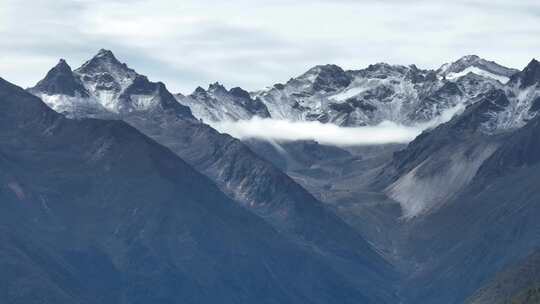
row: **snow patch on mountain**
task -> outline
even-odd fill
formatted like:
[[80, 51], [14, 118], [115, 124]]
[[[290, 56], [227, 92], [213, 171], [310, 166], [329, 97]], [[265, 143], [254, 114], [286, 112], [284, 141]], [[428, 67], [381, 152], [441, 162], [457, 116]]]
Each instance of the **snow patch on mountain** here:
[[504, 84], [508, 82], [510, 78], [506, 76], [500, 75], [495, 74], [477, 67], [467, 67], [467, 68], [459, 72], [455, 73], [454, 72], [446, 74], [446, 79], [453, 80], [455, 80], [466, 75], [470, 73], [476, 74], [480, 76], [491, 78], [496, 80]]
[[493, 133], [502, 130], [506, 130], [519, 128], [523, 126], [537, 115], [537, 109], [534, 110], [533, 103], [540, 98], [540, 91], [538, 88], [534, 87], [518, 90], [514, 87], [507, 88], [506, 93], [508, 97], [509, 103], [503, 111], [491, 113], [491, 117], [489, 123], [492, 126], [485, 129], [490, 133]]
[[91, 97], [86, 97], [78, 95], [74, 96], [62, 95], [58, 94], [54, 95], [50, 95], [43, 93], [37, 93], [36, 91], [35, 95], [42, 99], [47, 105], [57, 112], [65, 115], [70, 118], [91, 117], [98, 117], [109, 111], [108, 109], [104, 107], [98, 99]]
[[157, 106], [160, 102], [159, 98], [157, 94], [148, 95], [136, 94], [132, 94], [131, 96], [130, 94], [130, 99], [134, 108], [134, 110], [143, 111], [150, 109]]
[[480, 76], [483, 72], [486, 75], [497, 78], [502, 76], [503, 77], [508, 78], [520, 71], [514, 69], [505, 67], [496, 63], [496, 62], [486, 60], [476, 55], [469, 55], [461, 58], [456, 61], [451, 63], [447, 63], [442, 66], [437, 70], [437, 74], [448, 78], [449, 75], [462, 73], [464, 71], [471, 68], [477, 68], [473, 71], [477, 71]]
[[369, 88], [363, 87], [353, 87], [351, 88], [338, 94], [334, 95], [328, 98], [338, 101], [344, 101], [357, 95], [367, 90]]

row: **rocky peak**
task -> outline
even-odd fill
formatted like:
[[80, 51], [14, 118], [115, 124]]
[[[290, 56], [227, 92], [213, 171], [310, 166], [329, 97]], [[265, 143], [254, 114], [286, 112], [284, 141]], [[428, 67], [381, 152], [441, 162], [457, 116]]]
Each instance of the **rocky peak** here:
[[389, 77], [401, 77], [410, 73], [419, 73], [415, 66], [408, 67], [399, 65], [393, 65], [386, 63], [378, 63], [369, 65], [367, 68], [355, 72], [362, 77], [372, 78], [385, 79]]
[[473, 65], [481, 59], [479, 56], [475, 55], [466, 55], [455, 61], [451, 63], [447, 63], [441, 66], [438, 70], [439, 74], [443, 74], [445, 75], [454, 72], [459, 72], [463, 70], [468, 67]]
[[73, 97], [78, 94], [81, 96], [86, 96], [88, 95], [85, 89], [78, 79], [75, 78], [71, 69], [64, 59], [60, 59], [56, 66], [49, 71], [44, 79], [38, 82], [35, 87], [29, 89], [43, 94], [52, 95], [61, 94]]
[[249, 99], [251, 98], [250, 94], [246, 91], [239, 87], [233, 87], [229, 92], [231, 95], [242, 99]]
[[[139, 74], [117, 59], [110, 50], [101, 49], [94, 57], [87, 61], [79, 68], [72, 72], [66, 62], [61, 60], [36, 87], [29, 89], [30, 92], [40, 97], [55, 110], [74, 116], [94, 115], [96, 113], [118, 114], [125, 115], [133, 112], [150, 111], [160, 111], [164, 110], [171, 111], [182, 117], [193, 118], [188, 108], [178, 103], [175, 98], [167, 89], [163, 83], [150, 81], [146, 76]], [[85, 101], [78, 98], [66, 98], [66, 96], [73, 97], [84, 97]]]
[[113, 80], [123, 87], [129, 82], [133, 81], [137, 75], [135, 71], [129, 68], [126, 64], [119, 61], [110, 50], [101, 49], [93, 58], [86, 62], [79, 68], [74, 71], [78, 74], [92, 78], [97, 82]]
[[55, 66], [47, 73], [46, 78], [49, 77], [56, 77], [60, 75], [66, 76], [72, 74], [72, 70], [71, 68], [64, 59], [60, 59], [56, 66]]
[[350, 76], [340, 67], [332, 64], [326, 65], [319, 65], [312, 68], [305, 73], [299, 77], [295, 79], [297, 81], [310, 83], [314, 91], [332, 92], [345, 87], [349, 85], [352, 80]]
[[178, 102], [191, 108], [192, 114], [197, 118], [210, 122], [214, 122], [226, 120], [230, 120], [234, 121], [239, 120], [249, 119], [255, 116], [264, 117], [269, 117], [270, 115], [266, 106], [260, 100], [252, 98], [248, 92], [238, 87], [228, 90], [221, 83], [217, 83], [210, 84], [208, 90], [199, 87], [191, 94], [185, 97], [176, 96]]
[[127, 67], [126, 65], [121, 63], [114, 55], [111, 50], [100, 49], [96, 55], [82, 65], [77, 71], [84, 72], [93, 68], [119, 67]]
[[460, 77], [471, 72], [482, 76], [496, 79], [504, 83], [508, 81], [508, 79], [518, 71], [514, 69], [505, 67], [493, 61], [486, 60], [476, 55], [467, 55], [454, 62], [445, 64], [437, 70], [437, 74], [448, 79], [452, 79]]
[[57, 64], [53, 69], [59, 72], [64, 73], [72, 73], [72, 69], [71, 68], [67, 63], [65, 60], [66, 59], [61, 58]]
[[412, 64], [413, 65], [408, 66], [408, 70], [405, 73], [405, 77], [409, 79], [414, 83], [419, 83], [428, 81], [431, 82], [435, 82], [437, 79], [436, 74], [434, 71], [430, 70], [425, 70], [419, 69], [416, 65]]
[[340, 67], [334, 64], [328, 64], [324, 65], [318, 65], [308, 70], [305, 74], [306, 75], [311, 75], [330, 74], [339, 74], [344, 73], [344, 70]]
[[215, 83], [209, 85], [208, 92], [214, 94], [222, 94], [227, 93], [227, 91], [225, 87], [221, 84], [219, 82], [215, 82]]
[[535, 58], [533, 58], [526, 68], [533, 67], [538, 68], [539, 64], [540, 66], [540, 62], [538, 62]]
[[199, 96], [206, 95], [206, 90], [203, 88], [199, 86], [194, 90], [195, 91], [191, 94], [194, 95]]
[[473, 64], [479, 61], [484, 59], [481, 58], [477, 55], [465, 55], [457, 61], [456, 62], [456, 63], [467, 64]]
[[391, 70], [393, 67], [393, 66], [387, 63], [383, 62], [378, 62], [380, 63], [370, 64], [366, 69], [366, 70], [371, 71], [387, 70]]
[[511, 82], [516, 83], [518, 81], [523, 88], [531, 86], [540, 82], [540, 63], [536, 59], [532, 59], [530, 63], [520, 72], [516, 74], [511, 78]]
[[105, 49], [103, 49], [103, 48], [99, 50], [95, 57], [105, 57], [113, 59], [116, 59], [112, 51]]

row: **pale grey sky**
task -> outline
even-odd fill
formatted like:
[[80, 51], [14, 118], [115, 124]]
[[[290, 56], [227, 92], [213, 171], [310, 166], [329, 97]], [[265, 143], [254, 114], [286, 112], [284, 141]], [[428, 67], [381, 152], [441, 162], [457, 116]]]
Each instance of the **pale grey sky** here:
[[420, 67], [433, 68], [467, 54], [476, 54], [504, 65], [521, 69], [534, 57], [540, 57], [540, 0], [388, 0], [384, 1], [352, 0], [292, 0], [231, 0], [227, 1], [205, 0], [102, 1], [98, 0], [0, 0], [0, 76], [23, 87], [34, 85], [61, 58], [65, 58], [74, 69], [102, 48], [111, 49], [119, 59], [154, 81], [164, 81], [173, 92], [191, 93], [197, 85], [206, 87], [209, 82], [220, 81], [229, 87], [238, 86], [253, 90], [284, 81], [318, 64], [335, 63], [347, 69], [362, 68], [371, 63], [384, 62], [399, 64], [416, 64]]

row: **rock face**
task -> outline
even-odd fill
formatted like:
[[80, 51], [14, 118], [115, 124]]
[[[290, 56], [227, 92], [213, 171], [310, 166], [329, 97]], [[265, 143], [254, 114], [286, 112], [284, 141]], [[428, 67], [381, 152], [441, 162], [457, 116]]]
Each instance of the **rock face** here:
[[[289, 177], [271, 164], [256, 155], [241, 142], [227, 135], [221, 134], [192, 116], [190, 110], [176, 101], [163, 84], [150, 82], [144, 76], [137, 74], [125, 65], [118, 62], [109, 51], [100, 51], [96, 56], [74, 72], [89, 92], [89, 98], [73, 98], [63, 95], [49, 95], [34, 88], [29, 91], [39, 96], [55, 110], [60, 105], [54, 101], [63, 100], [62, 108], [71, 110], [65, 114], [69, 117], [94, 117], [124, 121], [171, 150], [198, 170], [208, 176], [230, 197], [264, 219], [283, 235], [304, 246], [336, 269], [353, 284], [371, 290], [371, 298], [390, 303], [394, 298], [392, 291], [384, 286], [392, 286], [395, 277], [391, 268], [360, 235], [346, 224]], [[245, 97], [245, 93], [233, 89], [227, 93]], [[221, 88], [214, 86], [210, 91], [219, 92]], [[79, 104], [92, 105], [97, 107], [80, 107]], [[366, 273], [362, 278], [357, 273]]]
[[124, 122], [89, 119], [70, 120], [48, 108], [42, 101], [0, 78], [0, 200], [3, 210], [0, 216], [0, 301], [4, 303], [212, 303], [386, 303], [383, 297], [355, 281], [350, 280], [320, 256], [280, 234], [264, 221], [233, 202], [209, 180], [171, 152]]
[[[540, 226], [536, 219], [540, 213], [540, 209], [537, 203], [540, 198], [540, 194], [537, 190], [538, 173], [537, 146], [532, 139], [540, 135], [538, 117], [524, 127], [508, 134], [499, 141], [497, 150], [484, 161], [469, 184], [429, 215], [417, 220], [411, 224], [409, 244], [414, 256], [424, 262], [405, 287], [418, 286], [426, 286], [424, 290], [410, 292], [407, 296], [411, 303], [438, 303], [444, 300], [445, 303], [461, 303], [505, 267], [523, 259], [540, 246], [539, 240]], [[438, 259], [427, 259], [434, 255]], [[446, 276], [437, 276], [441, 273]]]

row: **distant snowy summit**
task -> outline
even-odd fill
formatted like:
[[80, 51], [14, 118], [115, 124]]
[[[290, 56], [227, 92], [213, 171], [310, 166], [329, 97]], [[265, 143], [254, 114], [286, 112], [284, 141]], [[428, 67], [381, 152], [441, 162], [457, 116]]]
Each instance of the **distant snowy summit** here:
[[405, 66], [380, 63], [371, 65], [364, 69], [347, 71], [336, 65], [323, 65], [317, 66], [283, 84], [279, 83], [264, 90], [247, 94], [244, 90], [237, 88], [228, 91], [220, 85], [211, 85], [208, 90], [200, 88], [188, 96], [176, 95], [179, 102], [191, 108], [195, 116], [208, 122], [244, 120], [256, 116], [264, 118], [282, 119], [292, 121], [317, 121], [345, 126], [358, 126], [375, 125], [385, 121], [390, 121], [405, 125], [415, 125], [428, 122], [448, 111], [459, 106], [468, 106], [474, 98], [494, 89], [501, 89], [518, 70], [508, 68], [474, 55], [468, 55], [454, 62], [445, 64], [436, 70], [419, 69], [415, 65]]
[[457, 61], [445, 64], [437, 70], [437, 74], [449, 79], [456, 79], [471, 73], [500, 81], [501, 83], [505, 83], [509, 81], [511, 76], [518, 72], [518, 70], [505, 67], [500, 65], [495, 62], [486, 60], [475, 55], [471, 55], [463, 57]]
[[199, 87], [191, 94], [187, 96], [180, 94], [176, 94], [175, 96], [179, 102], [189, 107], [198, 118], [211, 122], [235, 120], [244, 120], [249, 119], [255, 116], [266, 118], [270, 117], [268, 110], [264, 103], [259, 99], [252, 99], [250, 93], [238, 87], [228, 90], [222, 85], [216, 82], [210, 85], [207, 90]]
[[61, 59], [58, 64], [49, 71], [44, 79], [28, 90], [39, 97], [56, 111], [72, 117], [100, 117], [107, 114], [123, 116], [133, 112], [162, 111], [170, 110], [175, 111], [180, 115], [191, 117], [190, 109], [179, 104], [172, 94], [168, 92], [164, 84], [160, 82], [150, 82], [147, 77], [139, 74], [125, 64], [120, 62], [110, 50], [101, 49], [95, 56], [73, 71], [67, 63]]

